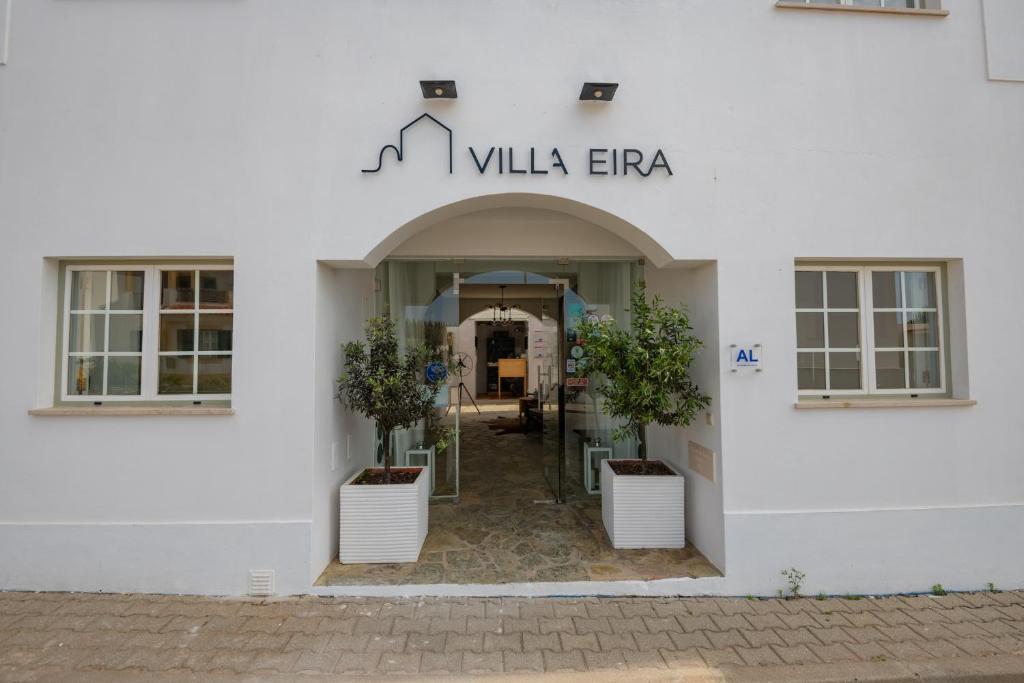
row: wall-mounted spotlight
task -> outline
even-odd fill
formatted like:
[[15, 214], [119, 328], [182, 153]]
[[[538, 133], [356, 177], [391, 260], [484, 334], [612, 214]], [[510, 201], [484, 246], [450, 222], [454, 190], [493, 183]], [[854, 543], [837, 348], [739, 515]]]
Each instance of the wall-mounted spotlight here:
[[618, 83], [603, 83], [585, 82], [578, 99], [588, 101], [612, 101], [618, 86]]
[[424, 81], [420, 80], [420, 85], [424, 99], [453, 99], [457, 98], [456, 84], [454, 80], [434, 80]]

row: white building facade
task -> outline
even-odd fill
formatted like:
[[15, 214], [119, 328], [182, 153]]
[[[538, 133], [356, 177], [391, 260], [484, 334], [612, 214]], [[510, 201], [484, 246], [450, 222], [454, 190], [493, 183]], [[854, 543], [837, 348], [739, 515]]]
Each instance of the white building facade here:
[[[0, 349], [6, 362], [0, 397], [0, 589], [245, 594], [252, 570], [273, 570], [276, 593], [773, 594], [788, 566], [806, 572], [805, 592], [867, 593], [1024, 586], [1024, 424], [1018, 411], [1019, 255], [1024, 246], [1024, 11], [1015, 0], [831, 3], [575, 0], [554, 3], [446, 2], [229, 2], [0, 0], [0, 259], [7, 284]], [[452, 272], [482, 272], [487, 263], [571, 264], [626, 260], [641, 268], [650, 293], [687, 306], [704, 348], [694, 372], [712, 407], [688, 428], [651, 428], [650, 447], [686, 475], [687, 537], [722, 573], [722, 577], [562, 584], [315, 588], [313, 582], [337, 553], [338, 485], [373, 460], [373, 426], [345, 411], [333, 397], [343, 343], [360, 337], [363, 322], [377, 311], [380, 265], [388, 261], [441, 263]], [[424, 98], [420, 80], [455, 80], [457, 97]], [[610, 102], [579, 99], [585, 82], [619, 84]], [[712, 451], [710, 472], [691, 470], [690, 442]], [[737, 351], [756, 349], [758, 364], [736, 363]]]

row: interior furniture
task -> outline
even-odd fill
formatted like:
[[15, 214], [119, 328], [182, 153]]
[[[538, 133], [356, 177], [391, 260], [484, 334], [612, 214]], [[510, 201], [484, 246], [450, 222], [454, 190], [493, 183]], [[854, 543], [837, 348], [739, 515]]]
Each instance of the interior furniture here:
[[498, 399], [501, 398], [502, 379], [518, 378], [522, 379], [524, 393], [527, 381], [527, 359], [523, 358], [501, 358], [498, 361]]
[[519, 399], [519, 422], [524, 431], [527, 432], [534, 428], [543, 429], [542, 415], [539, 409], [539, 403], [536, 396], [526, 396]]

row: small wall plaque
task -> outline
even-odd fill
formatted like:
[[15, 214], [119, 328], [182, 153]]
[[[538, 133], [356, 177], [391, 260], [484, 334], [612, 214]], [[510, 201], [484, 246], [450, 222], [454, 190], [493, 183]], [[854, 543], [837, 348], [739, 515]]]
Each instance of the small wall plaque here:
[[756, 372], [760, 372], [763, 367], [763, 357], [764, 351], [763, 346], [759, 343], [750, 343], [746, 344], [734, 344], [730, 345], [730, 368], [734, 372], [741, 368], [753, 368]]
[[689, 441], [689, 469], [713, 482], [717, 481], [716, 480], [715, 452], [693, 441]]

